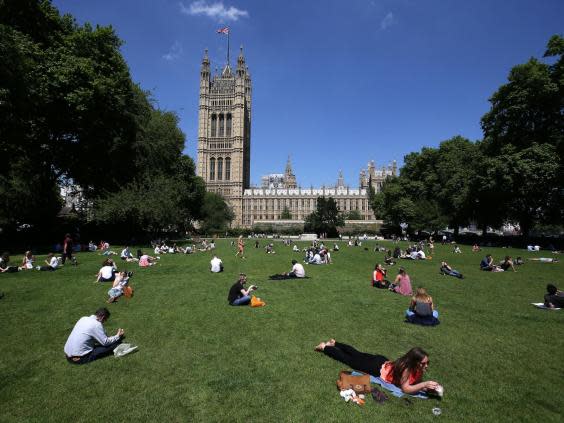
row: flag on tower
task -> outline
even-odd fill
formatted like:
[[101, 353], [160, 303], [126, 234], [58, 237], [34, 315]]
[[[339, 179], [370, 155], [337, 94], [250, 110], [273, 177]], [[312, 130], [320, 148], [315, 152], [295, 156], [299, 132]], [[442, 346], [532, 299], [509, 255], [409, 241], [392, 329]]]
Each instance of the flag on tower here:
[[217, 33], [225, 34], [229, 34], [229, 27], [223, 27], [225, 28], [221, 28], [217, 30]]

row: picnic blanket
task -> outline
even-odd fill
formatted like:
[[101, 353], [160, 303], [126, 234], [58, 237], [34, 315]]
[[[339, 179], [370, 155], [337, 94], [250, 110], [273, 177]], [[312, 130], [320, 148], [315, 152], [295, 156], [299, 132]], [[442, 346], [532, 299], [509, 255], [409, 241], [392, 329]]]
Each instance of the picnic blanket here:
[[[386, 382], [380, 378], [370, 375], [370, 382], [377, 384], [389, 391], [395, 396], [400, 398], [406, 395], [409, 396], [424, 399], [428, 399], [429, 397], [425, 392], [421, 391], [415, 394], [406, 394], [402, 392], [400, 388], [392, 384]], [[364, 374], [360, 372], [354, 371], [353, 370], [352, 375], [359, 376]]]
[[560, 310], [560, 308], [553, 308], [547, 307], [543, 304], [545, 303], [530, 303], [533, 305], [538, 308], [542, 309], [551, 310]]

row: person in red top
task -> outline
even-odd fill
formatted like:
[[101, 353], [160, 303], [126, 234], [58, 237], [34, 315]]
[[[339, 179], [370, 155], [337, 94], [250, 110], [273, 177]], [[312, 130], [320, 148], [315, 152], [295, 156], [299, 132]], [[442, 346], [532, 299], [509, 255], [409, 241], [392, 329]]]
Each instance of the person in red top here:
[[425, 351], [418, 347], [413, 348], [401, 357], [394, 361], [391, 361], [384, 356], [360, 352], [353, 347], [349, 345], [337, 342], [333, 338], [327, 342], [322, 342], [314, 349], [328, 356], [349, 366], [355, 370], [380, 378], [386, 382], [391, 383], [399, 387], [405, 394], [414, 394], [421, 391], [427, 391], [434, 392], [438, 389], [441, 389], [439, 384], [434, 381], [422, 381], [422, 378], [429, 364], [429, 359], [428, 355]]
[[387, 271], [381, 264], [377, 264], [373, 272], [372, 282], [372, 286], [378, 288], [385, 289], [389, 287], [390, 283], [390, 282], [385, 279], [385, 278]]

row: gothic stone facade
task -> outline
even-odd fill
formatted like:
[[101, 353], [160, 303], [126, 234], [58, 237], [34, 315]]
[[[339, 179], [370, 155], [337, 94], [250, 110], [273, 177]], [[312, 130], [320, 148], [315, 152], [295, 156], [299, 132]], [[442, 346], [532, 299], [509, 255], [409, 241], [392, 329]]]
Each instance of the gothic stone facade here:
[[233, 209], [235, 216], [233, 226], [249, 228], [261, 221], [279, 220], [285, 207], [290, 211], [293, 220], [304, 220], [306, 216], [315, 210], [317, 198], [321, 196], [334, 198], [340, 210], [346, 212], [358, 209], [363, 220], [371, 220], [375, 218], [368, 205], [368, 187], [370, 183], [378, 193], [384, 179], [389, 176], [395, 176], [397, 171], [395, 162], [390, 166], [377, 170], [372, 162], [368, 163], [368, 168], [360, 173], [359, 188], [352, 189], [345, 185], [341, 173], [335, 187], [299, 189], [289, 159], [284, 173], [263, 177], [263, 188], [250, 188], [251, 109], [251, 96], [252, 90], [251, 77], [241, 49], [234, 74], [228, 63], [219, 75], [211, 76], [209, 59], [206, 51], [201, 65], [200, 84], [197, 173], [204, 179], [207, 190], [223, 195]]

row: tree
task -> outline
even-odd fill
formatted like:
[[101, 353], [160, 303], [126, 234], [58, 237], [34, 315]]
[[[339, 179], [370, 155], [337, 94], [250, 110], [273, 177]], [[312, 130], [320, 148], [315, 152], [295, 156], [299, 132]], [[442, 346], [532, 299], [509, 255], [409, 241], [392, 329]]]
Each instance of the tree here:
[[548, 43], [545, 57], [560, 56], [552, 66], [532, 58], [526, 63], [513, 67], [510, 72], [507, 83], [501, 86], [490, 98], [491, 108], [482, 118], [485, 140], [482, 146], [484, 155], [492, 158], [494, 167], [500, 169], [497, 173], [498, 178], [486, 181], [497, 194], [493, 200], [504, 205], [506, 218], [520, 222], [522, 232], [526, 235], [533, 224], [540, 222], [553, 223], [561, 223], [564, 219], [563, 206], [564, 202], [564, 40], [561, 36], [553, 36]]
[[280, 219], [289, 220], [293, 219], [291, 214], [290, 211], [287, 206], [285, 206], [280, 216]]
[[206, 233], [222, 232], [227, 229], [234, 217], [234, 213], [222, 197], [218, 194], [210, 192], [205, 192], [204, 202], [202, 206], [202, 212], [201, 229]]
[[362, 217], [359, 211], [357, 210], [352, 210], [347, 213], [346, 213], [344, 218], [347, 220], [362, 220]]
[[344, 226], [344, 218], [340, 213], [337, 204], [333, 198], [318, 197], [316, 210], [306, 217], [305, 224], [305, 230], [312, 231], [319, 234], [324, 233], [331, 237], [337, 235], [337, 226]]

